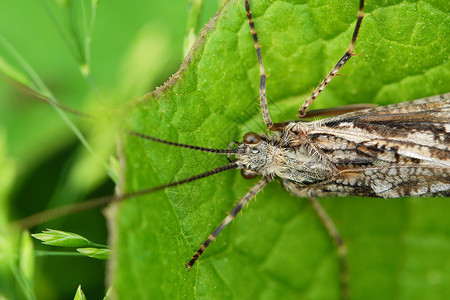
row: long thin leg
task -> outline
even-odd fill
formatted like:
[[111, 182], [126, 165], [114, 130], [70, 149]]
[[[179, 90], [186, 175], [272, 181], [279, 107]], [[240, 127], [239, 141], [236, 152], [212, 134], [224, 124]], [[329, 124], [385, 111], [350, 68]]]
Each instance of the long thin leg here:
[[300, 108], [298, 114], [299, 118], [305, 117], [306, 111], [313, 102], [337, 74], [339, 71], [352, 56], [354, 49], [359, 30], [362, 22], [363, 16], [364, 0], [360, 0], [360, 3], [356, 25], [353, 34], [351, 42], [347, 50], [338, 62], [332, 69], [329, 73], [319, 85], [312, 93]]
[[353, 104], [351, 105], [340, 106], [334, 107], [321, 109], [311, 110], [306, 111], [304, 118], [329, 117], [344, 114], [346, 113], [358, 111], [370, 108], [376, 107], [378, 105], [372, 104]]
[[192, 257], [190, 261], [184, 265], [188, 271], [194, 264], [209, 245], [218, 235], [236, 216], [242, 209], [257, 193], [261, 191], [264, 187], [271, 179], [268, 177], [263, 177], [260, 181], [247, 192], [244, 196], [233, 208], [228, 214], [228, 215], [212, 233], [208, 237], [205, 241]]
[[[303, 118], [307, 119], [308, 118], [325, 117], [329, 117], [343, 114], [347, 113], [360, 111], [366, 109], [377, 107], [377, 105], [373, 104], [355, 104], [351, 105], [341, 106], [336, 107], [321, 109], [312, 110], [308, 110]], [[273, 124], [270, 130], [273, 131], [281, 131], [290, 123], [296, 121], [291, 120], [287, 121]]]
[[249, 23], [253, 39], [258, 61], [260, 73], [260, 83], [259, 87], [260, 99], [260, 103], [262, 111], [264, 122], [269, 130], [272, 126], [272, 122], [268, 108], [267, 102], [266, 91], [266, 76], [262, 60], [261, 51], [261, 47], [259, 44], [257, 34], [252, 17], [252, 12], [250, 11], [250, 7], [249, 0], [244, 0], [246, 12], [247, 12], [247, 16]]
[[309, 200], [311, 201], [312, 205], [331, 238], [332, 238], [334, 245], [336, 246], [339, 260], [340, 272], [341, 299], [349, 299], [349, 278], [348, 271], [347, 252], [347, 248], [336, 226], [332, 220], [328, 215], [317, 199], [310, 197]]

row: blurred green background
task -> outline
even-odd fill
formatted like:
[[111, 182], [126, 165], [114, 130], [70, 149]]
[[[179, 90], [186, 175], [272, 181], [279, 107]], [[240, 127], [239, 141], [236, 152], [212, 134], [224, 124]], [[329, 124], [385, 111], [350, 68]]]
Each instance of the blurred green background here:
[[[195, 14], [200, 13], [196, 33], [213, 16], [223, 1], [205, 1], [200, 12], [190, 10], [193, 1], [184, 0], [120, 1], [29, 1], [21, 0], [13, 1], [1, 0], [0, 5], [0, 65], [2, 71], [15, 70], [16, 80], [32, 75], [18, 59], [18, 54], [32, 67], [48, 89], [37, 87], [34, 80], [25, 80], [33, 89], [42, 93], [50, 91], [57, 100], [66, 105], [101, 118], [125, 102], [152, 90], [163, 83], [178, 69], [184, 57], [183, 50], [189, 16], [195, 21]], [[14, 83], [3, 76], [0, 82], [0, 138], [4, 163], [1, 172], [3, 177], [7, 175], [11, 183], [4, 190], [3, 197], [9, 204], [3, 203], [1, 214], [7, 214], [12, 221], [52, 207], [97, 196], [113, 193], [114, 185], [107, 175], [109, 156], [115, 150], [107, 133], [103, 134], [101, 129], [92, 130], [93, 123], [75, 116], [68, 116], [86, 135], [99, 157], [90, 155], [55, 110], [32, 97], [27, 89]], [[104, 262], [82, 257], [39, 257], [36, 262], [35, 291], [38, 299], [65, 299], [72, 298], [79, 283], [89, 299], [98, 299], [104, 296]], [[96, 242], [105, 243], [107, 238], [105, 222], [99, 209], [49, 223], [44, 227], [32, 228], [31, 232], [38, 232], [48, 227], [77, 232]], [[0, 287], [0, 293], [12, 297], [17, 291], [17, 286], [9, 286], [4, 282]], [[93, 28], [90, 51], [86, 51], [86, 44], [89, 40], [89, 28]], [[36, 244], [38, 248], [50, 249]], [[20, 299], [24, 295], [15, 294]], [[9, 181], [3, 178], [4, 185]]]

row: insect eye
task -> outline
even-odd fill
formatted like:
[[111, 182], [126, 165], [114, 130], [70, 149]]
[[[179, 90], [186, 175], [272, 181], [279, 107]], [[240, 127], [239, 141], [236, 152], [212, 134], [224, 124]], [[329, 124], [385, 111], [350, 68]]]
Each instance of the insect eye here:
[[246, 144], [254, 145], [255, 144], [259, 144], [261, 141], [262, 140], [260, 136], [257, 134], [253, 132], [249, 132], [245, 134], [243, 138], [243, 142]]
[[245, 169], [241, 169], [241, 174], [243, 178], [247, 179], [251, 179], [256, 178], [259, 174], [256, 172], [251, 170]]

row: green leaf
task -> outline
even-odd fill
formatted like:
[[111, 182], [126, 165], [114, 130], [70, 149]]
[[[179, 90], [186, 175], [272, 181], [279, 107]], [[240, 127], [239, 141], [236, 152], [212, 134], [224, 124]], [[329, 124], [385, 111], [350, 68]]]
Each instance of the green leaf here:
[[31, 234], [32, 237], [39, 240], [44, 244], [53, 246], [68, 247], [85, 247], [97, 245], [86, 238], [80, 235], [70, 232], [49, 229], [41, 233]]
[[[101, 2], [92, 40], [92, 78], [94, 85], [79, 73], [83, 66], [73, 59], [68, 48], [43, 5], [53, 1], [37, 1], [19, 0], [14, 1], [0, 1], [0, 32], [28, 64], [34, 69], [45, 84], [60, 102], [94, 116], [96, 120], [115, 114], [111, 110], [121, 111], [119, 104], [141, 95], [159, 85], [178, 69], [182, 61], [182, 47], [185, 30], [186, 0], [162, 1], [137, 1], [130, 5], [124, 1]], [[17, 178], [13, 186], [8, 180], [2, 181], [0, 185], [8, 184], [13, 193], [5, 199], [11, 208], [0, 212], [11, 220], [16, 220], [47, 208], [84, 200], [91, 196], [110, 194], [114, 192], [112, 183], [105, 187], [104, 181], [107, 176], [105, 168], [79, 143], [75, 146], [76, 138], [64, 124], [52, 108], [37, 101], [28, 94], [0, 78], [0, 126], [7, 129], [6, 155], [17, 163]], [[53, 258], [41, 250], [37, 262], [34, 290], [38, 299], [65, 299], [73, 297], [73, 288], [82, 280], [89, 283], [89, 294], [94, 298], [101, 298], [104, 294], [104, 263], [96, 260], [63, 257]], [[64, 219], [60, 219], [37, 229], [54, 228], [80, 233], [106, 242], [106, 225], [102, 214], [97, 210]], [[86, 136], [100, 158], [105, 159], [115, 151], [116, 135], [110, 135], [96, 123], [71, 116]], [[0, 46], [0, 54], [10, 66], [28, 75], [9, 52]], [[208, 4], [201, 16], [203, 24], [217, 11], [216, 0]], [[6, 280], [0, 280], [0, 293], [7, 288], [14, 290], [18, 286], [7, 273]], [[17, 255], [18, 244], [10, 244], [12, 255]], [[130, 57], [138, 53], [140, 57], [147, 56], [140, 65], [136, 61], [140, 58]], [[107, 130], [117, 132], [111, 124], [102, 124]], [[8, 175], [8, 170], [2, 168], [0, 172], [2, 179]], [[38, 251], [44, 246], [36, 244]], [[100, 185], [101, 189], [91, 192]], [[98, 1], [91, 1], [93, 7]], [[8, 255], [4, 262], [10, 262]], [[7, 293], [7, 298], [14, 298]]]
[[106, 300], [111, 299], [111, 289], [112, 291], [111, 285], [106, 292], [104, 297], [103, 300]]
[[82, 254], [89, 257], [98, 259], [102, 260], [106, 260], [109, 259], [110, 255], [110, 250], [108, 249], [88, 248], [80, 248], [76, 250]]
[[74, 299], [75, 300], [86, 300], [86, 297], [84, 293], [81, 288], [81, 285], [79, 285], [76, 292]]
[[[184, 265], [235, 204], [256, 181], [246, 182], [236, 170], [124, 202], [110, 220], [114, 231], [113, 286], [118, 297], [141, 298], [151, 295], [155, 298], [264, 299], [335, 299], [339, 298], [339, 278], [337, 253], [327, 233], [307, 201], [293, 197], [276, 182], [271, 183], [218, 237], [205, 252], [190, 272], [185, 272]], [[242, 0], [228, 2], [220, 13], [207, 26], [180, 70], [163, 87], [131, 104], [127, 117], [127, 128], [164, 139], [201, 146], [226, 148], [230, 141], [240, 140], [246, 131], [264, 132], [264, 127], [257, 104], [259, 79], [257, 62]], [[448, 199], [405, 199], [327, 198], [321, 200], [348, 244], [351, 292], [355, 299], [412, 299], [435, 298], [450, 293], [449, 220], [445, 213], [449, 208]], [[351, 59], [341, 72], [347, 77], [336, 78], [319, 98], [315, 107], [328, 107], [357, 103], [374, 103], [382, 105], [415, 99], [449, 91], [450, 68], [448, 58], [450, 28], [446, 0], [415, 2], [367, 1], [365, 16], [355, 52], [364, 54]], [[349, 44], [356, 20], [358, 1], [275, 1], [251, 1], [268, 80], [269, 109], [275, 122], [295, 119], [298, 107], [309, 92], [342, 56]], [[121, 160], [125, 167], [123, 192], [135, 191], [185, 178], [227, 164], [225, 157], [162, 145], [129, 136], [123, 136]]]
[[25, 231], [20, 232], [8, 226], [8, 216], [9, 206], [7, 201], [10, 196], [12, 184], [14, 182], [17, 171], [15, 163], [7, 156], [6, 149], [7, 144], [4, 129], [0, 127], [0, 223], [0, 298], [11, 299], [17, 298], [24, 299], [35, 299], [33, 291], [33, 281], [34, 265], [33, 246], [29, 237], [29, 233]]
[[4, 74], [7, 78], [10, 78], [26, 86], [30, 86], [32, 84], [31, 83], [26, 75], [16, 68], [8, 63], [4, 58], [0, 56], [0, 73]]
[[32, 283], [33, 281], [35, 266], [35, 262], [33, 253], [34, 249], [32, 240], [28, 231], [23, 231], [22, 233], [20, 249], [20, 269], [22, 273], [27, 280]]

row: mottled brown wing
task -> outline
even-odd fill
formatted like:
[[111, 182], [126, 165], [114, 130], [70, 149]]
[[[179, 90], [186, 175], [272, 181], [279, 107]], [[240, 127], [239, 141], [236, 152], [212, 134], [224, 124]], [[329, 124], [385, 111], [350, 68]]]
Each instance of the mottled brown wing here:
[[450, 175], [449, 168], [437, 168], [434, 166], [399, 166], [387, 165], [382, 167], [347, 168], [337, 175], [326, 181], [306, 186], [302, 186], [289, 181], [283, 181], [286, 188], [296, 195], [301, 197], [314, 196], [318, 197], [333, 196], [356, 196], [373, 197], [392, 198], [412, 196], [433, 196], [437, 197], [446, 196], [450, 196]]
[[410, 116], [414, 114], [418, 116], [426, 116], [430, 112], [445, 112], [448, 114], [433, 114], [433, 118], [437, 118], [437, 122], [443, 121], [449, 123], [448, 117], [450, 101], [450, 93], [433, 96], [415, 100], [384, 106], [380, 106], [356, 111], [325, 119], [327, 124], [329, 122], [350, 120], [354, 117], [363, 116], [367, 117], [374, 116], [372, 117], [378, 116], [382, 119], [384, 118], [392, 120], [396, 122], [400, 120], [395, 120], [395, 116], [405, 114]]
[[325, 181], [306, 186], [285, 182], [286, 187], [294, 193], [300, 196], [354, 195], [390, 198], [406, 196], [450, 196], [450, 94], [446, 94], [382, 107], [372, 108], [310, 123], [304, 131], [308, 140], [322, 156], [336, 167], [337, 173]]

